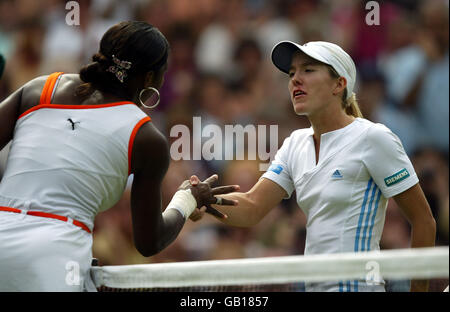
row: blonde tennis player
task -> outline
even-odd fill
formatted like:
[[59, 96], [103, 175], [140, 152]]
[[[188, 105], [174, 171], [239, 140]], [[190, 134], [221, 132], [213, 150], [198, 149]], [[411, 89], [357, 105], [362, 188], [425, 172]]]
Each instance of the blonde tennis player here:
[[[301, 45], [286, 40], [277, 44], [272, 51], [272, 61], [278, 69], [289, 75], [288, 88], [296, 115], [307, 115], [312, 127], [294, 131], [283, 143], [269, 169], [249, 192], [226, 194], [224, 198], [239, 200], [239, 205], [235, 207], [214, 206], [229, 217], [220, 221], [230, 225], [248, 227], [256, 224], [284, 198], [289, 198], [295, 189], [297, 202], [307, 217], [307, 230], [305, 255], [379, 250], [379, 242], [382, 234], [388, 198], [393, 197], [410, 222], [412, 231], [411, 247], [435, 246], [435, 222], [426, 199], [418, 183], [418, 177], [398, 137], [382, 124], [377, 124], [363, 118], [359, 109], [353, 92], [356, 76], [355, 66], [350, 56], [340, 47], [328, 42], [311, 42]], [[385, 291], [384, 280], [350, 280], [306, 285], [307, 291]], [[412, 281], [411, 291], [427, 291], [427, 281]], [[190, 217], [195, 221], [202, 217], [204, 210], [196, 210]]]
[[152, 124], [149, 117], [138, 106], [145, 105], [147, 97], [161, 87], [167, 66], [169, 45], [165, 37], [154, 27], [145, 22], [120, 22], [108, 30], [102, 38], [99, 51], [93, 58], [94, 62], [81, 69], [80, 74], [67, 74], [57, 73], [32, 80], [0, 103], [0, 150], [12, 139], [8, 161], [0, 187], [0, 291], [72, 291], [95, 290], [89, 275], [92, 258], [92, 234], [95, 215], [113, 206], [121, 197], [130, 174], [134, 174], [131, 195], [131, 207], [133, 231], [136, 248], [145, 256], [150, 256], [162, 250], [175, 239], [193, 210], [216, 201], [214, 195], [237, 190], [233, 187], [209, 187], [218, 177], [213, 176], [200, 184], [200, 188], [193, 188], [185, 181], [162, 214], [161, 203], [161, 183], [170, 162], [167, 140]]

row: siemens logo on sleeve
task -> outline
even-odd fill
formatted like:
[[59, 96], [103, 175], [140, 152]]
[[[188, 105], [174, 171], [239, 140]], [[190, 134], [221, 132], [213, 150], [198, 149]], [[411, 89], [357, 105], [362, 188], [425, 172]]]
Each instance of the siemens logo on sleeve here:
[[391, 186], [405, 179], [410, 176], [410, 175], [406, 168], [405, 168], [400, 171], [384, 179], [386, 186]]

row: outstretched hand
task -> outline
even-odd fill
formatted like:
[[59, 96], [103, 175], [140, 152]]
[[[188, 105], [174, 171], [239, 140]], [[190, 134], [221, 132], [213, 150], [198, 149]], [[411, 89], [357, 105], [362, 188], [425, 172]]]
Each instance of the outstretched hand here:
[[180, 189], [190, 189], [192, 194], [197, 202], [197, 208], [191, 216], [192, 221], [197, 221], [202, 217], [204, 212], [206, 212], [223, 219], [228, 216], [215, 209], [211, 206], [212, 204], [229, 205], [237, 205], [238, 201], [222, 198], [214, 195], [227, 194], [239, 190], [239, 186], [235, 185], [222, 186], [211, 188], [212, 184], [218, 181], [218, 176], [215, 174], [201, 182], [197, 176], [193, 175], [190, 179], [183, 182], [179, 188]]

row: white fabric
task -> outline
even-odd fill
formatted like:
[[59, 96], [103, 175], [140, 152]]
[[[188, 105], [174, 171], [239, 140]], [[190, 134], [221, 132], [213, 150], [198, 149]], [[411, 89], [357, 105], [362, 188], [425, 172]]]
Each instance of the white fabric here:
[[418, 183], [418, 179], [413, 167], [398, 138], [386, 127], [358, 117], [346, 127], [321, 135], [319, 160], [316, 166], [315, 151], [312, 128], [296, 130], [284, 142], [268, 170], [262, 177], [269, 179], [280, 185], [290, 197], [295, 189], [298, 204], [307, 216], [307, 233], [305, 249], [305, 255], [314, 254], [352, 252], [379, 250], [379, 243], [383, 229], [385, 214], [388, 198], [397, 195]]
[[192, 194], [190, 189], [186, 190], [180, 190], [175, 193], [171, 200], [166, 209], [166, 211], [169, 209], [174, 209], [180, 212], [184, 218], [185, 220], [190, 216], [197, 206], [197, 202]]
[[39, 292], [43, 291], [62, 292], [76, 292], [95, 289], [87, 287], [92, 284], [89, 273], [92, 257], [92, 235], [71, 224], [58, 220], [14, 213], [0, 212], [0, 292]]
[[317, 60], [333, 67], [339, 75], [346, 78], [347, 82], [347, 99], [351, 97], [354, 89], [356, 78], [356, 67], [352, 59], [342, 48], [335, 44], [329, 42], [319, 41], [314, 41], [306, 43], [303, 45], [298, 44], [291, 41], [283, 41], [274, 46], [272, 53], [272, 62], [281, 70], [288, 73], [292, 60], [292, 55], [296, 50], [300, 50], [309, 56]]
[[[17, 121], [5, 172], [0, 185], [0, 206], [50, 213], [67, 217], [82, 222], [92, 231], [96, 214], [113, 206], [121, 197], [128, 178], [128, 152], [130, 137], [136, 124], [147, 115], [135, 105], [131, 103], [111, 107], [93, 108], [41, 108], [25, 115]], [[0, 283], [3, 290], [52, 290], [66, 289], [64, 281], [55, 279], [67, 269], [61, 266], [71, 259], [79, 263], [83, 274], [87, 273], [86, 266], [90, 266], [92, 241], [91, 235], [79, 227], [62, 221], [7, 212], [0, 212]], [[15, 274], [14, 282], [6, 283], [11, 274]], [[29, 271], [28, 275], [17, 272], [21, 268]], [[75, 125], [68, 121], [69, 117]], [[52, 270], [56, 273], [48, 273]]]

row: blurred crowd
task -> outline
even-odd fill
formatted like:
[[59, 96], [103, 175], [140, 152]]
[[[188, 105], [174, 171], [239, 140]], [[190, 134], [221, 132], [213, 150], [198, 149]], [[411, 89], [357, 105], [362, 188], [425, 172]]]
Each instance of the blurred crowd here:
[[[383, 123], [399, 136], [415, 167], [437, 223], [436, 245], [448, 245], [449, 231], [448, 151], [449, 145], [449, 64], [448, 1], [416, 1], [412, 0], [380, 1], [380, 25], [367, 25], [365, 1], [350, 0], [79, 0], [80, 24], [69, 26], [66, 22], [66, 0], [0, 0], [0, 52], [7, 60], [4, 74], [0, 82], [0, 101], [33, 77], [57, 71], [78, 72], [81, 65], [86, 64], [97, 50], [100, 38], [109, 27], [122, 20], [144, 20], [159, 28], [171, 44], [170, 64], [161, 93], [161, 103], [156, 109], [146, 111], [172, 144], [177, 138], [169, 136], [173, 125], [185, 125], [192, 129], [193, 116], [202, 117], [202, 124], [229, 125], [278, 125], [278, 147], [294, 129], [309, 127], [308, 119], [294, 114], [287, 89], [287, 77], [273, 66], [270, 59], [270, 50], [279, 40], [290, 40], [301, 43], [319, 40], [336, 42], [353, 57], [358, 69], [356, 93], [364, 118]], [[147, 258], [140, 256], [133, 245], [129, 202], [130, 192], [128, 187], [121, 201], [113, 208], [97, 216], [94, 234], [94, 255], [104, 265], [258, 257], [302, 254], [304, 249], [306, 217], [296, 204], [295, 197], [285, 200], [254, 228], [246, 229], [223, 226], [210, 215], [198, 222], [189, 221], [175, 242], [160, 254]], [[249, 190], [262, 174], [259, 168], [260, 160], [208, 160], [172, 160], [163, 185], [163, 207], [167, 205], [179, 185], [193, 173], [204, 179], [214, 173], [218, 173], [220, 184], [240, 184], [242, 192]], [[408, 223], [392, 199], [387, 208], [385, 227], [381, 242], [381, 249], [408, 248], [411, 231]]]

